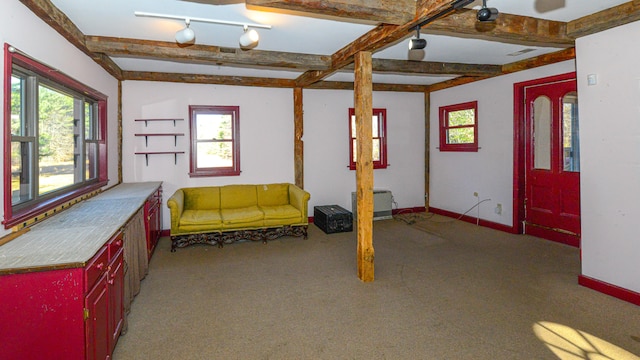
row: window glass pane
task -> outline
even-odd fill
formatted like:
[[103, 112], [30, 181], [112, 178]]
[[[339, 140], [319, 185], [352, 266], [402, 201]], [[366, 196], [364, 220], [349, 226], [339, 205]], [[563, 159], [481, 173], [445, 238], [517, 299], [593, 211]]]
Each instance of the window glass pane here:
[[39, 93], [38, 106], [39, 110], [38, 123], [39, 139], [38, 150], [39, 186], [38, 193], [43, 194], [74, 184], [74, 119], [73, 115], [74, 105], [74, 98], [55, 90], [41, 85], [38, 89]]
[[97, 159], [98, 151], [98, 144], [94, 142], [87, 142], [85, 145], [85, 180], [89, 180], [97, 178], [98, 173], [98, 166], [97, 168], [98, 163]]
[[580, 170], [579, 132], [577, 92], [571, 92], [564, 96], [563, 101], [563, 149], [564, 171], [573, 172], [579, 172]]
[[196, 131], [197, 135], [197, 140], [210, 140], [214, 139], [221, 140], [232, 140], [232, 116], [228, 114], [197, 114], [196, 117], [197, 127]]
[[465, 127], [463, 128], [456, 128], [447, 130], [447, 144], [474, 144], [474, 127]]
[[353, 116], [351, 116], [351, 134], [352, 138], [356, 138], [356, 119], [355, 115]]
[[27, 142], [11, 142], [11, 187], [12, 205], [18, 204], [32, 199], [32, 195], [31, 191], [32, 187], [32, 177], [30, 174], [30, 168], [31, 168], [29, 159], [32, 157], [31, 143]]
[[376, 115], [374, 115], [372, 119], [372, 137], [379, 137], [379, 129], [378, 116]]
[[23, 112], [24, 100], [24, 83], [23, 79], [12, 75], [11, 80], [11, 134], [14, 135], [22, 136], [26, 135], [24, 127], [24, 116]]
[[227, 167], [233, 167], [233, 159], [232, 142], [228, 142], [199, 142], [197, 145], [197, 157], [196, 159], [198, 168]]
[[474, 109], [466, 109], [464, 110], [452, 111], [448, 113], [448, 117], [449, 127], [458, 126], [470, 125], [474, 125], [475, 121], [475, 113]]
[[540, 96], [534, 100], [533, 107], [533, 128], [534, 137], [533, 142], [534, 154], [534, 168], [536, 169], [551, 170], [551, 164], [551, 102], [549, 98], [545, 96]]
[[381, 148], [380, 147], [380, 139], [373, 139], [372, 155], [373, 161], [380, 161]]
[[89, 140], [93, 140], [95, 139], [94, 135], [93, 126], [93, 117], [92, 104], [85, 102], [84, 105], [84, 121], [85, 135], [85, 139]]

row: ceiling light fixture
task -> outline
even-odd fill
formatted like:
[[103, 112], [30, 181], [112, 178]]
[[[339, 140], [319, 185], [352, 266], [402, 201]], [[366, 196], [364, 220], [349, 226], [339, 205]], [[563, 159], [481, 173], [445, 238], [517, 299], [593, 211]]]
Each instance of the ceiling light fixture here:
[[189, 27], [190, 25], [190, 19], [187, 18], [185, 21], [186, 27], [183, 29], [178, 31], [175, 35], [175, 39], [177, 43], [182, 44], [194, 43], [195, 41], [195, 32]]
[[488, 8], [486, 4], [486, 0], [483, 0], [483, 4], [481, 9], [477, 11], [477, 17], [478, 21], [485, 22], [494, 21], [498, 18], [499, 12], [497, 8]]
[[420, 27], [416, 27], [416, 38], [412, 38], [409, 43], [409, 50], [416, 50], [423, 49], [426, 47], [427, 43], [426, 39], [421, 39], [420, 36]]
[[245, 30], [239, 40], [241, 48], [246, 49], [252, 49], [258, 45], [259, 37], [259, 33], [253, 28], [271, 29], [272, 25], [268, 25], [253, 23], [246, 23], [230, 21], [203, 18], [199, 18], [144, 12], [134, 11], [135, 16], [146, 17], [150, 17], [181, 20], [185, 21], [186, 27], [176, 32], [175, 39], [180, 44], [190, 44], [195, 42], [195, 32], [190, 27], [190, 22], [199, 22], [237, 26], [242, 26]]
[[259, 36], [258, 32], [254, 29], [250, 29], [245, 24], [244, 29], [244, 34], [240, 36], [239, 44], [242, 49], [252, 49], [258, 45], [259, 40]]

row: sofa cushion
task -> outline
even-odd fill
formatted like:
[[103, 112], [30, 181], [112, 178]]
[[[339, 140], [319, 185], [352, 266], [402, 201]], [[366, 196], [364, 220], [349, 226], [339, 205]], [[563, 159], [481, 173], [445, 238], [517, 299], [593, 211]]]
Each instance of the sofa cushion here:
[[184, 210], [182, 215], [180, 219], [180, 226], [197, 225], [208, 225], [221, 226], [222, 220], [219, 210]]
[[289, 205], [280, 205], [278, 206], [261, 206], [262, 211], [264, 212], [264, 216], [265, 220], [270, 219], [276, 219], [297, 220], [301, 218], [301, 212], [293, 206]]
[[256, 185], [227, 185], [220, 188], [220, 202], [221, 208], [228, 209], [236, 209], [252, 207], [257, 205], [257, 200]]
[[220, 187], [196, 187], [194, 188], [184, 188], [184, 209], [197, 210], [205, 210], [220, 209]]
[[256, 206], [249, 207], [232, 209], [221, 209], [222, 221], [224, 225], [234, 225], [251, 224], [256, 222], [260, 222], [264, 219], [264, 215], [262, 211]]
[[284, 205], [289, 204], [289, 185], [285, 183], [286, 184], [273, 184], [257, 185], [256, 188], [259, 206], [267, 206]]

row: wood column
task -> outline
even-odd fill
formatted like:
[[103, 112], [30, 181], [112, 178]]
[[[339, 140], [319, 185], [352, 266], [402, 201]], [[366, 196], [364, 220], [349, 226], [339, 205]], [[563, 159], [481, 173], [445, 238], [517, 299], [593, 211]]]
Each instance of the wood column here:
[[297, 86], [294, 90], [294, 171], [295, 183], [299, 188], [304, 188], [304, 144], [302, 139], [303, 135], [303, 89]]
[[424, 102], [425, 114], [425, 179], [425, 206], [426, 212], [429, 212], [430, 195], [429, 191], [430, 187], [430, 130], [431, 126], [430, 107], [430, 92], [425, 92]]
[[122, 104], [122, 99], [123, 85], [121, 80], [118, 80], [118, 89], [117, 96], [118, 108], [117, 119], [118, 125], [117, 138], [118, 166], [118, 177], [117, 184], [123, 183], [123, 171], [122, 167], [123, 151], [123, 127]]
[[373, 184], [374, 186], [372, 151], [372, 59], [371, 52], [360, 52], [355, 55], [354, 88], [354, 100], [356, 120], [357, 153], [356, 168], [357, 219], [357, 237], [358, 277], [365, 282], [370, 282], [374, 280], [373, 218]]

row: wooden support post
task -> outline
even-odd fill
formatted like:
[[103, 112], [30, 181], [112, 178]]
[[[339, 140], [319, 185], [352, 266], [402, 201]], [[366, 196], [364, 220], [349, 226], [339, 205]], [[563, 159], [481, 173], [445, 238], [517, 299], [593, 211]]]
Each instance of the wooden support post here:
[[431, 126], [430, 109], [430, 92], [425, 92], [424, 102], [425, 114], [425, 206], [426, 212], [429, 212], [429, 199], [430, 177], [430, 130]]
[[356, 121], [356, 129], [357, 149], [356, 172], [357, 216], [357, 231], [358, 277], [365, 282], [370, 282], [374, 280], [373, 218], [373, 190], [374, 180], [373, 175], [372, 136], [372, 57], [371, 52], [360, 52], [355, 55], [354, 88], [354, 98]]
[[294, 90], [294, 169], [295, 183], [299, 188], [304, 188], [304, 144], [302, 139], [303, 135], [303, 89], [297, 86]]

